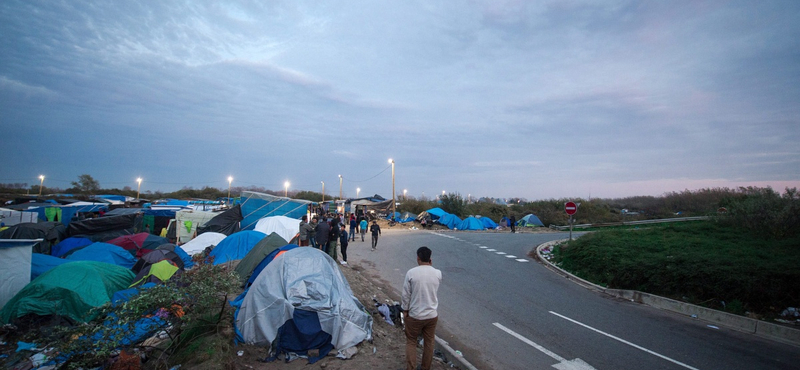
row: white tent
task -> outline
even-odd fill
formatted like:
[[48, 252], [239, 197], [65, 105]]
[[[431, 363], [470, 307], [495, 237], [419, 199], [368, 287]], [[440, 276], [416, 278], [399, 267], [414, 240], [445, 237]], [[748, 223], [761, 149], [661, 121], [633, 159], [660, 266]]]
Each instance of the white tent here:
[[186, 243], [179, 246], [188, 254], [191, 255], [203, 252], [206, 247], [218, 245], [221, 241], [227, 237], [225, 234], [218, 233], [214, 232], [206, 232], [197, 236], [197, 237]]
[[219, 214], [215, 212], [198, 211], [194, 210], [181, 210], [176, 212], [175, 221], [176, 219], [176, 229], [178, 233], [178, 241], [181, 243], [189, 242], [192, 238], [198, 227], [205, 225], [210, 220]]
[[34, 223], [38, 222], [38, 212], [30, 212], [18, 211], [2, 208], [4, 209], [0, 209], [0, 222], [2, 222], [7, 226], [12, 226], [21, 223]]
[[284, 216], [275, 216], [271, 217], [266, 217], [259, 220], [256, 224], [254, 228], [255, 231], [259, 231], [269, 236], [273, 231], [274, 232], [281, 236], [285, 240], [290, 242], [299, 232], [299, 228], [300, 220], [291, 218]]
[[43, 240], [41, 239], [30, 240], [20, 239], [2, 239], [0, 242], [0, 260], [2, 260], [4, 268], [0, 270], [0, 309], [31, 281], [31, 272], [32, 254], [33, 246]]

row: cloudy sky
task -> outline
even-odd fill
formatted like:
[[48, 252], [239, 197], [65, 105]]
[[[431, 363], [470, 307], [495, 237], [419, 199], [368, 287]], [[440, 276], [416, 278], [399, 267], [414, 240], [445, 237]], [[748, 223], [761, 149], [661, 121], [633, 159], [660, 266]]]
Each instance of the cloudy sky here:
[[135, 178], [143, 177], [142, 190], [172, 191], [186, 186], [227, 188], [230, 175], [234, 186], [259, 186], [280, 191], [287, 180], [291, 190], [320, 191], [324, 180], [327, 194], [338, 194], [340, 173], [344, 195], [391, 194], [390, 157], [396, 161], [396, 192], [431, 197], [446, 191], [466, 195], [539, 199], [570, 197], [620, 197], [724, 186], [800, 187], [800, 2], [794, 1], [294, 1], [3, 1], [0, 5], [0, 129], [3, 150], [0, 182], [38, 184], [38, 175], [45, 174], [45, 185], [65, 188], [81, 174], [90, 174], [104, 187], [136, 187]]

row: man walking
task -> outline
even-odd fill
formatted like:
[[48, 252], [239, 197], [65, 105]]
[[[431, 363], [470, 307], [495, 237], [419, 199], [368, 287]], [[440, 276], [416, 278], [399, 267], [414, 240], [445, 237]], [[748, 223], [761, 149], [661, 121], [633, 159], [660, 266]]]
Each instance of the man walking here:
[[342, 257], [341, 265], [347, 265], [347, 248], [349, 243], [348, 242], [348, 234], [344, 225], [341, 226], [340, 241], [340, 250]]
[[354, 214], [351, 214], [349, 223], [350, 227], [350, 239], [351, 241], [355, 241], [355, 237], [358, 225]]
[[380, 227], [379, 226], [376, 221], [373, 221], [372, 226], [371, 224], [370, 229], [372, 237], [372, 251], [375, 251], [377, 246], [378, 238], [381, 233]]
[[365, 240], [365, 235], [368, 227], [368, 223], [365, 218], [362, 218], [359, 224], [360, 229], [360, 233], [362, 242], [366, 241]]
[[327, 253], [327, 249], [328, 239], [330, 231], [330, 228], [328, 224], [325, 220], [321, 220], [317, 225], [315, 229], [316, 235], [315, 240], [317, 244], [318, 249], [322, 250], [322, 251]]
[[434, 347], [435, 331], [438, 320], [438, 300], [437, 293], [442, 277], [441, 271], [432, 267], [431, 250], [424, 246], [417, 249], [417, 262], [418, 266], [411, 269], [406, 274], [403, 286], [401, 307], [404, 314], [404, 322], [406, 338], [406, 370], [415, 370], [417, 359], [417, 340], [419, 336], [423, 335], [423, 349], [421, 365], [421, 370], [430, 370], [433, 356]]

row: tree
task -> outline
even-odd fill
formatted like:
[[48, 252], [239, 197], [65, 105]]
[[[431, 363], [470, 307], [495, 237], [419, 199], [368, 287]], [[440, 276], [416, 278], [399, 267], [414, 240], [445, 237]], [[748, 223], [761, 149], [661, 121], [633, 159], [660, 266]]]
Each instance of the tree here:
[[462, 196], [458, 193], [449, 193], [449, 194], [441, 196], [441, 208], [446, 212], [454, 214], [459, 217], [463, 218], [465, 214], [465, 202]]
[[99, 182], [91, 176], [87, 174], [83, 174], [78, 177], [78, 182], [71, 182], [71, 185], [76, 188], [81, 192], [85, 194], [91, 194], [99, 190], [100, 188]]

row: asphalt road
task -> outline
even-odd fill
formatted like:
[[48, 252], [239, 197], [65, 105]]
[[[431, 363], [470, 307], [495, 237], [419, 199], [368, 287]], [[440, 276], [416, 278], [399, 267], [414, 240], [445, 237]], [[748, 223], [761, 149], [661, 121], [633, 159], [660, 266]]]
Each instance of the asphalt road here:
[[406, 271], [416, 265], [415, 252], [419, 246], [429, 246], [433, 252], [433, 265], [444, 273], [439, 292], [439, 326], [437, 334], [463, 353], [466, 359], [479, 369], [600, 369], [604, 370], [633, 369], [673, 370], [688, 369], [715, 370], [800, 369], [800, 348], [770, 341], [724, 328], [710, 327], [707, 323], [590, 291], [550, 271], [527, 255], [540, 243], [569, 237], [567, 233], [434, 232], [402, 229], [398, 226], [383, 232], [375, 252], [370, 251], [369, 234], [366, 242], [351, 242], [347, 252], [350, 262], [362, 266], [371, 276], [378, 276], [394, 289], [398, 298]]

